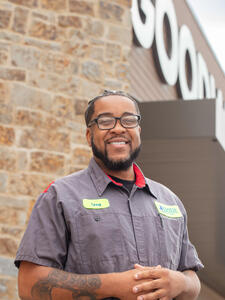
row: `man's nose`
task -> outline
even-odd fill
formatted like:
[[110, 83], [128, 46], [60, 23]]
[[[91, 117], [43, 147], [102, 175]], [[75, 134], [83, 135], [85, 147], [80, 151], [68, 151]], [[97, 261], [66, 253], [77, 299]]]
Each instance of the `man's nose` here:
[[114, 128], [112, 129], [111, 130], [111, 131], [120, 132], [124, 132], [126, 130], [121, 124], [120, 120], [118, 119], [116, 119], [116, 123]]

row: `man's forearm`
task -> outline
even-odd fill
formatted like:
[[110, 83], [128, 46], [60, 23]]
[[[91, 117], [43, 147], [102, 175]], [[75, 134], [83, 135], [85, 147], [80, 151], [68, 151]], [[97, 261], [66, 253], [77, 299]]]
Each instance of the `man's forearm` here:
[[59, 297], [68, 295], [68, 300], [70, 294], [72, 299], [80, 299], [81, 296], [85, 296], [87, 299], [94, 300], [98, 299], [96, 294], [96, 290], [100, 288], [101, 282], [99, 275], [78, 275], [65, 272], [57, 269], [52, 269], [54, 270], [50, 271], [47, 277], [39, 280], [32, 286], [31, 293], [32, 298], [36, 299], [51, 300]]
[[75, 274], [52, 268], [40, 266], [24, 262], [20, 268], [19, 277], [19, 295], [22, 300], [56, 300], [63, 299], [67, 300], [84, 299], [82, 298], [93, 300], [101, 299], [112, 296], [109, 294], [114, 291], [110, 288], [110, 278], [114, 279], [114, 274], [109, 275], [107, 274], [93, 274], [87, 275], [79, 274]]
[[185, 289], [180, 295], [176, 297], [176, 300], [196, 300], [199, 294], [201, 286], [200, 283], [199, 279], [197, 275], [194, 271], [188, 270], [183, 272], [185, 284]]
[[95, 300], [113, 297], [121, 299], [125, 299], [136, 300], [136, 296], [132, 293], [132, 288], [135, 283], [134, 275], [138, 270], [131, 270], [119, 273], [99, 274], [76, 274], [63, 271], [58, 269], [46, 267], [27, 262], [22, 262], [19, 271], [18, 283], [19, 291], [19, 295], [22, 300], [60, 300], [62, 299], [67, 300], [84, 299]]

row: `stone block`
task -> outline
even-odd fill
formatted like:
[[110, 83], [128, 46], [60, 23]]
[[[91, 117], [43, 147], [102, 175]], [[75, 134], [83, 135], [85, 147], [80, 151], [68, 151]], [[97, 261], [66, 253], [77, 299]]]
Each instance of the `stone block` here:
[[32, 47], [22, 46], [16, 45], [12, 45], [11, 56], [11, 62], [13, 66], [20, 67], [30, 70], [35, 70], [38, 68], [40, 57], [40, 51]]
[[81, 144], [89, 146], [88, 145], [86, 140], [86, 136], [85, 131], [83, 132], [73, 132], [72, 135], [72, 142], [75, 144]]
[[61, 51], [61, 46], [59, 42], [47, 41], [39, 40], [34, 38], [26, 37], [25, 35], [24, 40], [25, 44], [27, 45], [36, 47], [43, 50]]
[[84, 100], [77, 100], [75, 103], [75, 107], [76, 115], [80, 115], [84, 116], [84, 114], [88, 104], [88, 101]]
[[102, 80], [102, 69], [100, 64], [96, 62], [90, 61], [85, 61], [82, 65], [82, 74], [88, 79], [95, 82], [101, 82]]
[[108, 61], [108, 59], [115, 61], [113, 62], [120, 60], [121, 58], [121, 46], [119, 45], [113, 44], [111, 43], [107, 43], [105, 49], [105, 57]]
[[16, 157], [16, 162], [17, 170], [20, 171], [24, 171], [28, 169], [28, 153], [25, 151], [20, 151], [22, 150], [18, 151], [17, 150]]
[[12, 12], [11, 11], [5, 10], [0, 9], [0, 29], [4, 29], [9, 27], [11, 16]]
[[77, 74], [78, 72], [78, 62], [70, 57], [64, 54], [64, 55], [53, 52], [47, 52], [42, 55], [40, 63], [40, 67], [41, 71], [56, 73], [61, 74]]
[[75, 12], [81, 14], [87, 15], [94, 16], [94, 4], [91, 2], [83, 0], [69, 0], [69, 9], [71, 12]]
[[117, 64], [115, 70], [117, 80], [118, 79], [124, 81], [129, 82], [128, 73], [129, 75], [129, 66], [127, 64], [119, 63], [121, 64]]
[[6, 65], [8, 63], [9, 51], [9, 44], [7, 43], [0, 43], [0, 65]]
[[[3, 275], [8, 277], [11, 276], [17, 276], [18, 272], [15, 266], [14, 265], [14, 259], [10, 258], [8, 258], [0, 256], [0, 275]], [[5, 281], [6, 283], [7, 279], [5, 278], [1, 278], [0, 284], [2, 284], [2, 281], [6, 280]], [[16, 299], [16, 298], [11, 297], [13, 298], [9, 298], [9, 300]], [[17, 289], [13, 288], [14, 291], [17, 291], [15, 290]], [[11, 279], [9, 278], [8, 278], [9, 281]], [[14, 280], [16, 280], [15, 278]]]
[[36, 20], [38, 19], [42, 21], [46, 21], [51, 24], [56, 24], [56, 15], [54, 11], [48, 10], [50, 11], [44, 10], [35, 10], [37, 11], [32, 11], [31, 19], [32, 17], [32, 19], [36, 19]]
[[52, 112], [55, 116], [63, 118], [72, 119], [75, 117], [74, 100], [71, 99], [71, 98], [60, 96], [56, 96], [54, 99], [54, 104], [52, 108]]
[[0, 79], [8, 80], [13, 81], [25, 81], [26, 77], [26, 74], [24, 70], [10, 68], [0, 67]]
[[98, 38], [103, 37], [104, 33], [104, 26], [103, 22], [96, 20], [88, 19], [90, 20], [87, 20], [85, 28], [86, 33], [91, 36], [96, 37]]
[[132, 1], [130, 0], [114, 0], [115, 3], [119, 3], [118, 4], [128, 8], [131, 8], [131, 5]]
[[10, 237], [4, 236], [0, 236], [0, 255], [4, 255], [10, 257], [15, 257], [18, 246], [18, 242], [17, 242], [13, 239]]
[[67, 1], [65, 0], [40, 0], [41, 6], [42, 8], [51, 10], [52, 11], [56, 11], [65, 10], [67, 5], [66, 4]]
[[97, 60], [102, 62], [104, 55], [104, 49], [101, 47], [99, 47], [91, 46], [90, 49], [89, 57], [92, 59]]
[[[0, 299], [3, 300], [17, 300], [18, 298], [17, 284], [17, 280], [15, 276], [14, 278], [7, 277], [3, 276], [5, 277], [0, 278]], [[13, 268], [14, 268], [16, 269], [17, 268], [13, 266]], [[13, 265], [13, 262], [12, 263]]]
[[[35, 198], [36, 198], [40, 195], [39, 194], [43, 192], [49, 184], [51, 181], [55, 180], [56, 176], [52, 177], [44, 175], [39, 174], [23, 173], [19, 173], [17, 174], [10, 174], [9, 177], [9, 184], [8, 189], [9, 193], [18, 197], [21, 196], [31, 196]], [[26, 220], [26, 212], [22, 217], [22, 221], [25, 222]], [[14, 225], [16, 225], [16, 223], [11, 221], [9, 224]], [[20, 209], [17, 206], [17, 208], [18, 213]], [[23, 209], [23, 214], [24, 212], [24, 207]], [[0, 215], [0, 219], [1, 221], [1, 217]], [[20, 219], [20, 223], [21, 225], [21, 221]], [[4, 223], [0, 221], [0, 223]]]
[[95, 97], [95, 96], [99, 94], [102, 88], [102, 86], [101, 85], [90, 81], [85, 79], [82, 79], [81, 82], [81, 95], [83, 99], [87, 99], [88, 101]]
[[123, 47], [122, 50], [122, 62], [128, 62], [129, 63], [130, 56], [131, 52], [131, 48], [127, 47]]
[[120, 81], [116, 81], [112, 79], [108, 79], [106, 78], [104, 83], [104, 87], [107, 89], [112, 90], [122, 90], [122, 83]]
[[122, 23], [123, 16], [124, 12], [124, 8], [107, 0], [102, 0], [100, 1], [99, 2], [99, 8], [98, 6], [99, 14], [100, 18], [107, 20], [111, 22]]
[[43, 122], [42, 118], [42, 114], [39, 112], [32, 111], [19, 109], [16, 112], [15, 121], [17, 125], [22, 126], [39, 127], [42, 123]]
[[22, 131], [19, 142], [19, 146], [22, 147], [30, 149], [33, 148], [42, 149], [52, 151], [62, 152], [62, 153], [71, 151], [70, 150], [70, 140], [69, 135], [70, 134], [57, 131], [55, 131], [54, 127], [52, 130], [39, 128], [41, 129], [37, 130], [35, 128], [29, 129], [27, 128]]
[[33, 72], [29, 74], [29, 76], [28, 80], [31, 85], [38, 88], [54, 92], [55, 93], [61, 93], [65, 95], [72, 96], [73, 96], [77, 94], [79, 89], [79, 79], [74, 76], [64, 75], [65, 76], [60, 76], [56, 74], [43, 72]]
[[0, 125], [0, 145], [10, 146], [14, 143], [15, 137], [15, 133], [13, 128], [11, 128], [3, 126]]
[[2, 40], [9, 41], [15, 43], [20, 43], [22, 41], [23, 37], [22, 35], [13, 33], [9, 31], [0, 31], [0, 39]]
[[72, 165], [82, 165], [87, 166], [89, 162], [91, 157], [92, 157], [92, 153], [90, 149], [86, 148], [85, 148], [78, 147], [73, 150]]
[[10, 95], [9, 90], [9, 84], [6, 82], [1, 82], [0, 80], [0, 103], [4, 103], [8, 102], [9, 96]]
[[65, 119], [63, 118], [60, 119], [53, 116], [47, 116], [43, 121], [43, 127], [48, 129], [51, 130], [54, 128], [54, 130], [60, 129], [59, 130], [65, 126]]
[[108, 31], [107, 38], [112, 41], [114, 41], [126, 46], [131, 46], [132, 42], [132, 30], [131, 28], [129, 29], [118, 26], [112, 25], [110, 27], [109, 25]]
[[13, 107], [11, 105], [3, 103], [2, 104], [0, 100], [0, 123], [5, 124], [11, 124], [13, 120]]
[[41, 21], [33, 20], [29, 29], [29, 35], [34, 37], [43, 39], [48, 40], [56, 40], [58, 36], [58, 34], [57, 29], [55, 25], [45, 23]]
[[115, 66], [114, 61], [110, 60], [107, 60], [104, 64], [104, 73], [105, 77], [107, 77], [114, 78], [115, 76]]
[[34, 8], [38, 6], [38, 0], [8, 0], [8, 1], [18, 5], [30, 7], [30, 8]]
[[[0, 172], [0, 191], [1, 193], [5, 193], [6, 191], [8, 179], [8, 174], [3, 172]], [[1, 163], [1, 156], [0, 158], [0, 165]]]
[[64, 171], [65, 163], [65, 157], [62, 155], [54, 154], [45, 152], [41, 152], [37, 151], [38, 152], [33, 152], [31, 153], [30, 170], [31, 171], [42, 173], [50, 173], [59, 175], [63, 175]]
[[26, 33], [28, 17], [28, 10], [20, 7], [16, 7], [14, 13], [14, 17], [13, 21], [12, 30], [19, 33], [24, 34]]
[[24, 210], [24, 209], [16, 207], [0, 206], [0, 223], [5, 225], [16, 226], [24, 226], [26, 221], [26, 213]]
[[15, 151], [8, 149], [4, 147], [0, 147], [0, 169], [3, 170], [10, 172], [11, 171], [15, 171], [16, 169], [16, 158]]
[[[12, 87], [11, 94], [11, 101], [13, 105], [23, 107], [34, 109], [38, 109], [43, 110], [49, 112], [51, 111], [53, 103], [53, 99], [51, 95], [48, 93], [23, 85], [22, 85], [18, 83], [14, 83]], [[0, 87], [0, 92], [1, 90], [1, 85]], [[1, 91], [0, 94], [1, 96]]]
[[90, 46], [88, 41], [88, 37], [86, 32], [76, 29], [72, 28], [69, 32], [66, 41], [64, 41], [62, 47], [62, 51], [68, 54], [72, 55], [77, 58], [82, 58], [88, 55]]
[[79, 29], [82, 28], [82, 19], [77, 16], [60, 15], [58, 18], [58, 25], [62, 27], [74, 27]]
[[0, 236], [5, 235], [15, 238], [20, 239], [24, 231], [23, 229], [19, 227], [13, 226], [0, 225]]

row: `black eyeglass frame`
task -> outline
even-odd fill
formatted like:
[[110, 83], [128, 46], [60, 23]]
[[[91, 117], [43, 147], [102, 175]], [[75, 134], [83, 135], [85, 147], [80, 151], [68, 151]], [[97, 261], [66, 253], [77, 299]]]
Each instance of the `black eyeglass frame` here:
[[[135, 128], [140, 124], [141, 116], [137, 114], [131, 114], [127, 115], [124, 115], [120, 117], [108, 116], [100, 116], [90, 121], [90, 124], [89, 122], [88, 127], [90, 127], [95, 123], [96, 123], [99, 129], [102, 130], [110, 130], [114, 128], [115, 128], [116, 125], [118, 120], [120, 121], [120, 125], [124, 128], [126, 129], [130, 129]], [[114, 125], [113, 127], [105, 129], [100, 128], [98, 122], [99, 119], [104, 117], [108, 117], [111, 118], [115, 120]], [[136, 116], [137, 118], [137, 125], [131, 127], [127, 126], [129, 127], [123, 125], [121, 121], [122, 117], [123, 118], [129, 116]]]

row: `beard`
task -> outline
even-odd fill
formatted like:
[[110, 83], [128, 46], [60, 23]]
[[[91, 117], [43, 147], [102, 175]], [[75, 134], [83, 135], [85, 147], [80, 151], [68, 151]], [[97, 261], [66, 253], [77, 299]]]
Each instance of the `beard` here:
[[102, 162], [107, 169], [115, 171], [127, 170], [132, 164], [138, 156], [141, 149], [141, 144], [136, 148], [132, 151], [130, 151], [130, 154], [128, 158], [126, 159], [116, 160], [118, 161], [113, 160], [108, 157], [108, 153], [106, 147], [104, 152], [98, 149], [94, 142], [93, 137], [91, 137], [91, 144], [93, 155], [102, 161]]

